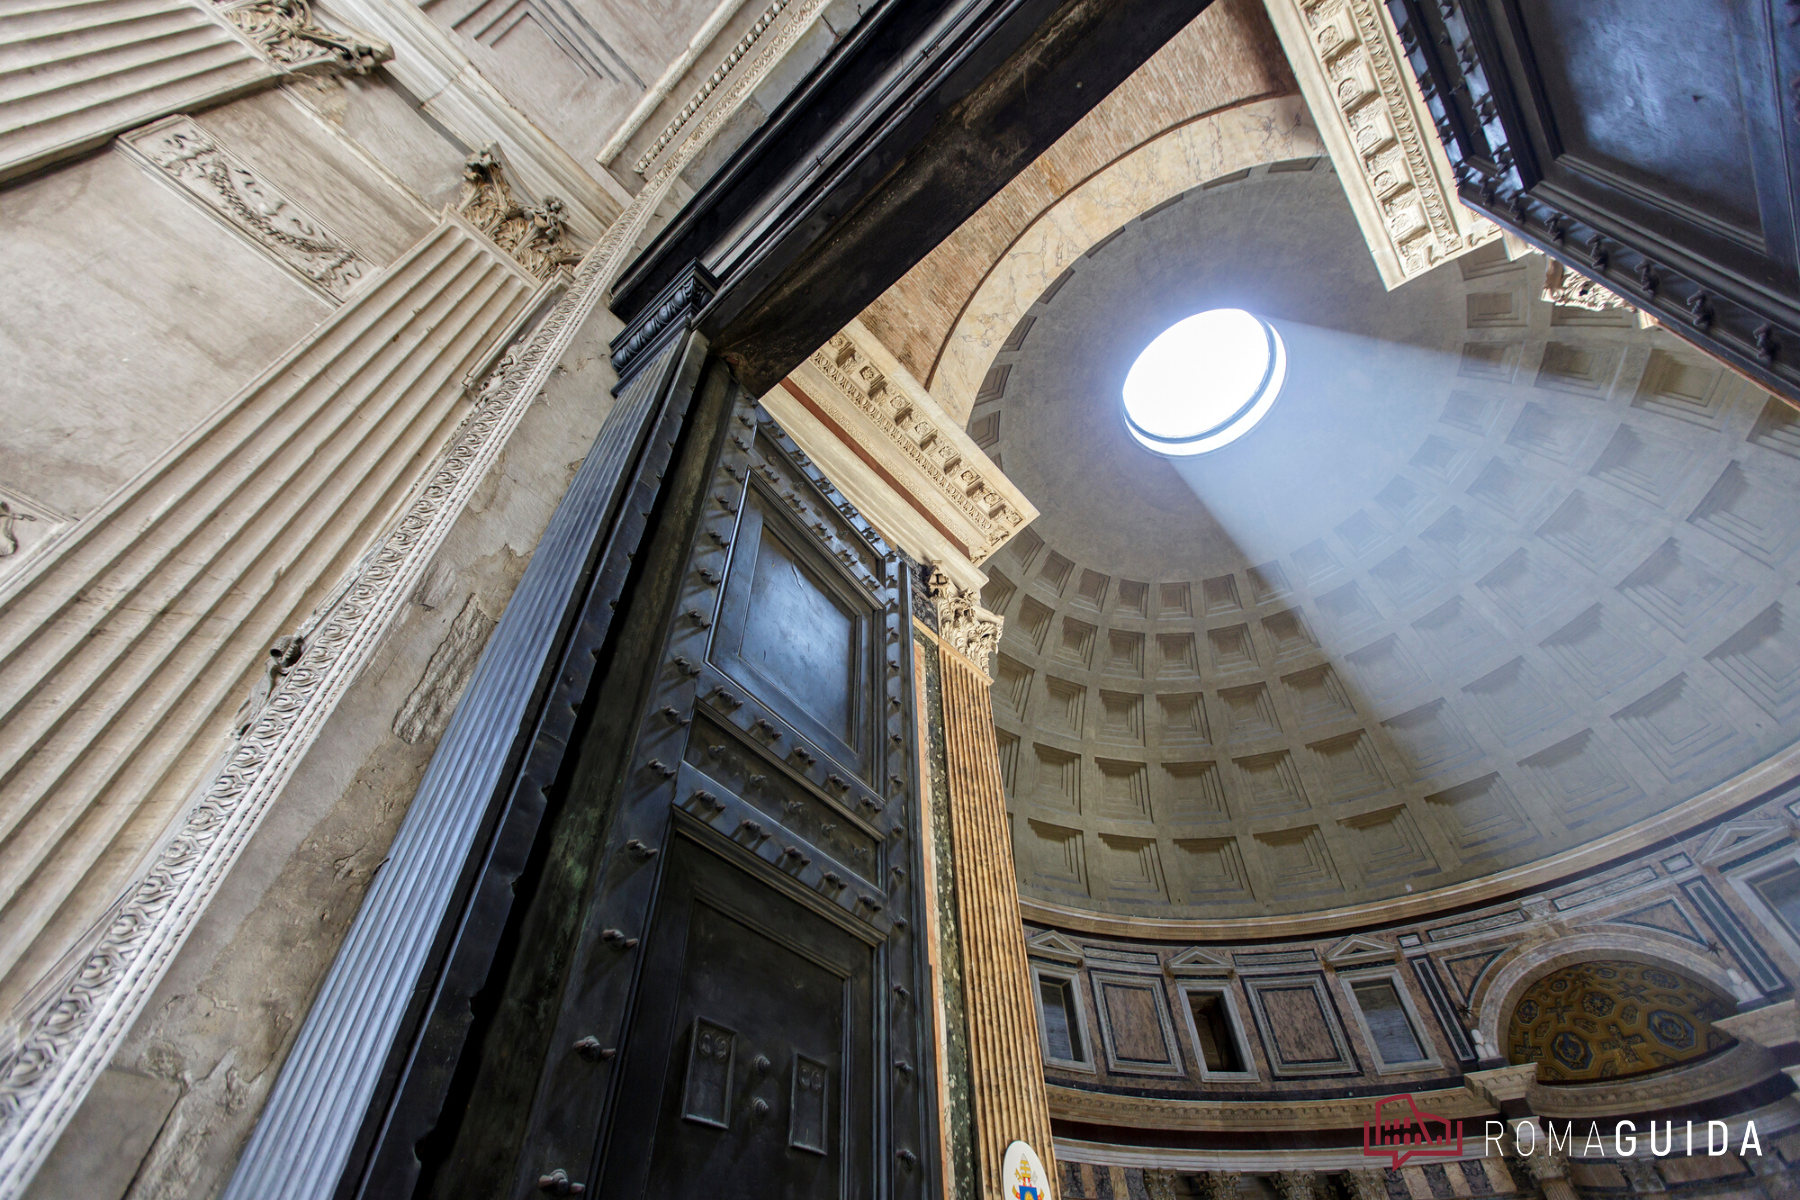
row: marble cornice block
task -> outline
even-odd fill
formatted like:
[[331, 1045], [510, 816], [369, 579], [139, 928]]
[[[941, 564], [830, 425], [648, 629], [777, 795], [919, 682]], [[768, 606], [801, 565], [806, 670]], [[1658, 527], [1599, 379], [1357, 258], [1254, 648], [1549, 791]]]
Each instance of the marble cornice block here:
[[1460, 203], [1447, 157], [1400, 45], [1391, 17], [1380, 0], [1265, 0], [1266, 7], [1384, 282], [1389, 290], [1500, 235], [1497, 227]]
[[[809, 453], [832, 466], [832, 477], [868, 518], [911, 553], [936, 564], [960, 586], [977, 591], [985, 579], [977, 568], [1038, 514], [1038, 510], [862, 323], [854, 320], [795, 369], [764, 401], [780, 419], [807, 431], [797, 437]], [[793, 421], [799, 409], [808, 419]]]

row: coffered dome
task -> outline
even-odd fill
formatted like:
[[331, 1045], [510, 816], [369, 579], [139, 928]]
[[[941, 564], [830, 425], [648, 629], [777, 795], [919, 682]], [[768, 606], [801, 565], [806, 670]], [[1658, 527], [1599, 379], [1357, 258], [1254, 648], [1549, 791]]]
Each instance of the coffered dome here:
[[[1662, 329], [1641, 329], [1631, 311], [1561, 308], [1542, 300], [1543, 259], [1509, 260], [1497, 241], [1392, 292], [1384, 290], [1329, 164], [1297, 160], [1218, 179], [1132, 221], [1089, 251], [1039, 297], [996, 357], [969, 426], [1043, 515], [992, 562], [985, 602], [1008, 618], [993, 691], [1023, 893], [1040, 910], [1197, 919], [1312, 913], [1439, 888], [1548, 860], [1690, 802], [1790, 744], [1800, 729], [1800, 634], [1792, 557], [1800, 546], [1800, 429], [1790, 411]], [[1253, 432], [1217, 452], [1179, 461], [1139, 447], [1119, 415], [1120, 386], [1136, 355], [1173, 321], [1211, 307], [1242, 307], [1271, 321], [1289, 351], [1283, 398]]]

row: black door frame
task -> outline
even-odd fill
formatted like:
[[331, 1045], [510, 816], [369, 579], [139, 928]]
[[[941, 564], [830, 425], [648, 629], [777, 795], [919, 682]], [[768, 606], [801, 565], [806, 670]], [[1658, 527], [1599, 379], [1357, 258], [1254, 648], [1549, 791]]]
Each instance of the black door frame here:
[[[637, 260], [614, 293], [613, 310], [629, 324], [613, 345], [619, 400], [527, 569], [432, 760], [424, 783], [279, 1076], [226, 1196], [306, 1199], [407, 1193], [471, 1032], [470, 1012], [514, 912], [514, 885], [543, 851], [539, 833], [598, 665], [617, 651], [611, 613], [624, 607], [645, 526], [658, 505], [694, 499], [668, 496], [663, 481], [681, 438], [716, 432], [686, 429], [710, 343], [752, 395], [760, 395], [879, 295], [1205, 8], [1209, 0], [879, 0]], [[404, 896], [422, 868], [417, 846], [434, 841], [461, 856], [455, 886], [441, 908], [407, 909]], [[316, 1133], [349, 1119], [360, 1132], [349, 1141]]]

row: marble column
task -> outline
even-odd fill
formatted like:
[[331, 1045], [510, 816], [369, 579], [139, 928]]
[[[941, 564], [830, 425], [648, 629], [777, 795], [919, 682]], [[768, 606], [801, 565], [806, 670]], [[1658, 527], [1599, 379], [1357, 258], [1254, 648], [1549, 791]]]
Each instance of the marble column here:
[[960, 931], [979, 1192], [984, 1198], [1008, 1195], [1001, 1171], [1005, 1149], [1014, 1139], [1030, 1143], [1054, 1174], [1047, 1096], [1039, 1046], [1038, 1018], [1020, 920], [1004, 792], [985, 673], [940, 638], [943, 710], [956, 906]]

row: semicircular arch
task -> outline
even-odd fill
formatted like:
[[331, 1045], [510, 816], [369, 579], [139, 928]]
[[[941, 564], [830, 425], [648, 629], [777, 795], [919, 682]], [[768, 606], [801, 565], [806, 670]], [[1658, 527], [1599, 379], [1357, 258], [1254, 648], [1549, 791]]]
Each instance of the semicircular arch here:
[[1040, 213], [986, 274], [953, 326], [927, 384], [934, 398], [959, 421], [967, 421], [986, 372], [1006, 339], [1035, 300], [1077, 259], [1138, 216], [1200, 185], [1267, 163], [1325, 155], [1326, 151], [1302, 99], [1293, 96], [1251, 103], [1198, 117], [1147, 141], [1099, 171]]

